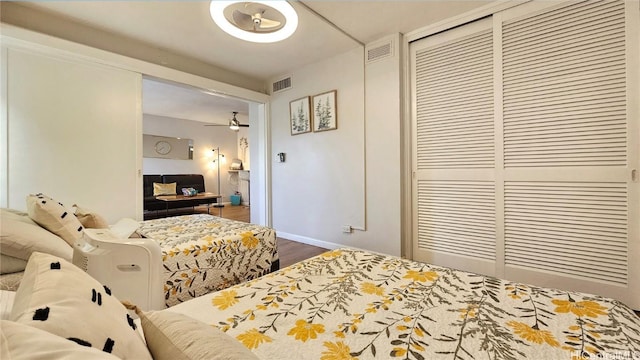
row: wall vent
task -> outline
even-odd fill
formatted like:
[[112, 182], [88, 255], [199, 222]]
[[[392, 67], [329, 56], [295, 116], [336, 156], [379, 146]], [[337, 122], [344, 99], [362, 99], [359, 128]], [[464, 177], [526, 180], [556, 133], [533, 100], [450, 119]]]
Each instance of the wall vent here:
[[287, 90], [291, 88], [292, 86], [292, 80], [291, 76], [286, 76], [286, 77], [276, 81], [272, 83], [272, 93], [275, 93]]
[[370, 63], [387, 58], [393, 56], [393, 42], [390, 40], [383, 43], [378, 43], [372, 44], [366, 47], [366, 63]]

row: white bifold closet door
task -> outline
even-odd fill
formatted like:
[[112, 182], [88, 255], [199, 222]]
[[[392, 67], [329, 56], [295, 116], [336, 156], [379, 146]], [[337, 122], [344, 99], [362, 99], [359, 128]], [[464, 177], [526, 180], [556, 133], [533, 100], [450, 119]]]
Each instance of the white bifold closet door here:
[[414, 259], [534, 284], [600, 294], [617, 298], [640, 309], [640, 267], [636, 260], [640, 254], [638, 170], [639, 165], [638, 16], [637, 2], [611, 1], [537, 2], [522, 5], [492, 16], [415, 42], [410, 45], [412, 80], [414, 142]]

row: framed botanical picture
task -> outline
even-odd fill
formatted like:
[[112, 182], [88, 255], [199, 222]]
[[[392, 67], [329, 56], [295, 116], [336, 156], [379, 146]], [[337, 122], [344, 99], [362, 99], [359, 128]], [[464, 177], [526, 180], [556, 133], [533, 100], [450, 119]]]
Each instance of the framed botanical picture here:
[[319, 94], [312, 97], [312, 101], [314, 122], [313, 131], [316, 132], [337, 129], [337, 93], [336, 89], [331, 91]]
[[295, 135], [310, 132], [312, 128], [312, 115], [310, 111], [310, 100], [309, 96], [307, 96], [290, 102], [290, 113], [291, 135]]

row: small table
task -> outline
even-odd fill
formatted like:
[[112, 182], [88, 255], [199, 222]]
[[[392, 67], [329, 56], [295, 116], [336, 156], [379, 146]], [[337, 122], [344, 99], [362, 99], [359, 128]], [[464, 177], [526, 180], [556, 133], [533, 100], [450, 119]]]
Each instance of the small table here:
[[[185, 202], [193, 200], [208, 199], [206, 200], [216, 199], [216, 205], [213, 206], [219, 208], [219, 216], [223, 215], [222, 214], [222, 207], [225, 207], [221, 204], [217, 204], [222, 197], [221, 195], [206, 192], [200, 193], [192, 196], [178, 195], [166, 195], [156, 196], [156, 199], [166, 202], [166, 213], [168, 216], [169, 203], [176, 202]], [[211, 203], [209, 200], [207, 203], [207, 213], [209, 213]]]

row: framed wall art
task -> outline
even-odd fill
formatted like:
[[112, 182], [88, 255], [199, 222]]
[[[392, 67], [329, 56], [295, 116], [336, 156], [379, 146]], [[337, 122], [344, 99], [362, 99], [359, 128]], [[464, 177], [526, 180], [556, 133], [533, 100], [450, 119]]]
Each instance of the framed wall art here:
[[310, 110], [310, 100], [309, 96], [307, 96], [302, 98], [294, 100], [290, 102], [290, 113], [291, 135], [296, 135], [306, 133], [312, 131], [312, 114]]
[[316, 132], [337, 129], [337, 90], [334, 90], [316, 95], [312, 97], [313, 115], [314, 120], [313, 127], [313, 131]]

